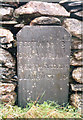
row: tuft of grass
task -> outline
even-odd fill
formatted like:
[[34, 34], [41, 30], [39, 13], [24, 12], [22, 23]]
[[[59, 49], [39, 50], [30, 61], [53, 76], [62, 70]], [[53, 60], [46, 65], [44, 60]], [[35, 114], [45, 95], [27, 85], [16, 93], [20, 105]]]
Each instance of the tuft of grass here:
[[4, 119], [3, 120], [7, 118], [81, 118], [82, 116], [80, 111], [74, 107], [68, 104], [67, 104], [65, 107], [63, 103], [63, 105], [58, 105], [56, 102], [52, 101], [43, 101], [45, 102], [41, 104], [37, 103], [34, 104], [34, 102], [27, 103], [26, 107], [24, 108], [23, 108], [16, 106], [6, 105], [0, 104], [0, 119]]

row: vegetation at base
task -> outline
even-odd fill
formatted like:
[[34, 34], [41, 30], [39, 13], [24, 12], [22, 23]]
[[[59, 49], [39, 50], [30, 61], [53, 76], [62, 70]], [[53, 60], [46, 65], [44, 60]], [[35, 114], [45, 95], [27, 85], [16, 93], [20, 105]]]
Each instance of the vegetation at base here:
[[80, 111], [74, 107], [68, 104], [64, 107], [64, 105], [58, 105], [56, 102], [52, 101], [47, 102], [45, 101], [44, 103], [40, 104], [32, 102], [28, 103], [25, 108], [23, 108], [16, 106], [6, 105], [0, 104], [0, 119], [4, 119], [3, 120], [6, 118], [81, 118], [82, 116]]

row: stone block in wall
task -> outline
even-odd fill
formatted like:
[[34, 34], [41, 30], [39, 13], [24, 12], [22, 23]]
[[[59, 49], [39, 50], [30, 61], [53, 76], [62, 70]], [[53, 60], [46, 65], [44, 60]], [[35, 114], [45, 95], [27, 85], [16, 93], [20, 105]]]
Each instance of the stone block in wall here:
[[79, 60], [83, 60], [83, 51], [81, 50], [82, 51], [78, 51], [74, 52], [74, 55], [75, 59]]
[[14, 25], [18, 23], [18, 22], [11, 20], [13, 21], [0, 21], [0, 25]]
[[71, 90], [74, 91], [83, 91], [83, 84], [70, 84], [71, 86]]
[[16, 28], [23, 28], [24, 26], [24, 24], [17, 24], [13, 26]]
[[76, 49], [80, 50], [83, 49], [83, 44], [82, 40], [79, 40], [75, 38], [73, 38], [72, 41], [71, 45], [71, 49]]
[[3, 81], [1, 80], [5, 81], [9, 81], [14, 80], [13, 77], [15, 74], [16, 76], [15, 65], [15, 61], [11, 54], [7, 51], [1, 48], [0, 49], [0, 81]]
[[76, 82], [83, 83], [83, 67], [79, 67], [75, 69], [74, 69], [72, 73], [73, 80], [74, 78]]
[[74, 12], [74, 13], [82, 10], [82, 1], [80, 0], [61, 0], [59, 3], [66, 8], [66, 10], [72, 13]]
[[17, 96], [15, 92], [10, 92], [12, 93], [8, 93], [4, 95], [0, 95], [0, 103], [3, 103], [13, 105], [15, 104], [16, 98]]
[[70, 18], [68, 18], [64, 20], [63, 25], [71, 34], [71, 35], [76, 37], [80, 39], [82, 39], [83, 35], [83, 31], [81, 30], [82, 28], [83, 22], [76, 19]]
[[72, 105], [77, 108], [81, 109], [82, 112], [83, 100], [83, 93], [74, 93], [76, 94], [72, 94], [70, 97], [70, 101], [71, 105]]
[[60, 25], [61, 23], [61, 22], [58, 18], [54, 17], [49, 17], [41, 16], [43, 17], [38, 17], [31, 21], [30, 25]]
[[12, 18], [14, 9], [10, 7], [0, 7], [0, 20], [11, 20]]
[[13, 41], [14, 40], [13, 35], [11, 32], [11, 31], [8, 30], [0, 27], [0, 43], [9, 43]]
[[36, 1], [30, 1], [30, 2], [16, 9], [15, 10], [14, 14], [17, 18], [18, 17], [21, 15], [21, 16], [24, 15], [28, 15], [29, 18], [30, 16], [30, 15], [34, 17], [35, 16], [70, 16], [70, 13], [65, 10], [65, 8], [57, 3], [51, 3]]
[[16, 86], [16, 84], [10, 83], [1, 83], [0, 81], [0, 95], [1, 95], [12, 92], [15, 90]]
[[15, 40], [14, 40], [12, 32], [10, 30], [0, 27], [0, 47], [8, 49], [8, 48], [12, 48], [13, 46], [12, 42], [13, 43], [15, 43]]
[[70, 65], [73, 66], [83, 66], [83, 61], [81, 60], [77, 60], [73, 57], [71, 57], [70, 61]]
[[[71, 14], [71, 17], [75, 18], [82, 21], [83, 19], [83, 10], [81, 11], [79, 11]], [[83, 5], [82, 5], [81, 10], [83, 6]]]

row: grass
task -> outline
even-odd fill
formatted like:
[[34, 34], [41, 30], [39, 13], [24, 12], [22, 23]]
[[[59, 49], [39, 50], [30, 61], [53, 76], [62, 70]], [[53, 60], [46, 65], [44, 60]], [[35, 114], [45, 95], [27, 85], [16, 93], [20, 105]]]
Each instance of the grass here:
[[37, 104], [39, 103], [34, 104], [34, 102], [31, 102], [27, 104], [25, 108], [23, 108], [16, 106], [6, 105], [0, 104], [0, 119], [4, 119], [3, 120], [6, 118], [81, 118], [82, 116], [79, 110], [68, 104], [64, 107], [63, 106], [65, 105], [61, 105], [61, 106], [56, 103], [57, 102], [50, 101], [49, 102], [45, 102], [42, 104]]

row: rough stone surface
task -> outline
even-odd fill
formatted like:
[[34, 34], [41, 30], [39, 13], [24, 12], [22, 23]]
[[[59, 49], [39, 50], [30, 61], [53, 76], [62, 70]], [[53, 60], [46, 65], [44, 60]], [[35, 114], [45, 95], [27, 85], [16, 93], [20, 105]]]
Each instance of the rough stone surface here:
[[40, 94], [41, 97], [43, 93], [44, 94], [40, 102], [42, 102], [46, 100], [56, 100], [60, 104], [68, 102], [68, 98], [69, 80], [69, 71], [70, 57], [69, 59], [70, 53], [70, 47], [71, 43], [70, 39], [70, 35], [63, 27], [59, 26], [26, 26], [17, 34], [17, 38], [18, 50], [17, 49], [18, 57], [18, 69], [19, 89], [18, 93], [19, 97], [18, 96], [19, 105], [21, 106], [25, 106], [27, 102], [28, 102], [31, 98], [34, 102]]
[[15, 21], [0, 21], [0, 24], [3, 25], [14, 25], [18, 23]]
[[83, 5], [81, 1], [79, 0], [73, 0], [75, 1], [71, 0], [73, 1], [69, 0], [63, 0], [59, 2], [60, 4], [66, 8], [66, 10], [72, 13], [73, 12], [77, 12], [82, 10], [82, 5]]
[[10, 20], [12, 18], [13, 12], [14, 9], [10, 7], [0, 7], [0, 20]]
[[30, 2], [20, 7], [15, 10], [15, 15], [17, 16], [25, 14], [32, 15], [30, 14], [35, 15], [33, 14], [38, 15], [42, 16], [40, 15], [44, 15], [48, 16], [46, 15], [51, 16], [70, 16], [70, 12], [69, 14], [65, 9], [65, 8], [60, 5], [56, 3], [52, 3], [42, 2], [34, 1], [30, 1]]
[[9, 52], [1, 48], [0, 49], [0, 64], [3, 64], [1, 65], [8, 68], [12, 68], [15, 67], [15, 61]]
[[83, 67], [79, 67], [75, 69], [74, 69], [72, 73], [73, 80], [74, 78], [76, 82], [83, 83]]
[[13, 105], [15, 104], [16, 98], [17, 97], [15, 92], [10, 92], [12, 93], [8, 93], [5, 95], [0, 95], [0, 103], [3, 103]]
[[69, 19], [65, 19], [63, 23], [63, 26], [66, 27], [69, 32], [74, 36], [80, 38], [78, 39], [82, 39], [83, 33], [83, 31], [81, 30], [83, 22], [80, 21], [75, 19], [67, 18]]
[[9, 43], [13, 41], [14, 41], [13, 34], [12, 35], [11, 31], [8, 30], [3, 28], [0, 28], [0, 43]]
[[83, 94], [81, 94], [83, 93], [79, 94], [75, 93], [77, 94], [72, 94], [70, 97], [71, 104], [77, 108], [78, 108], [82, 109], [83, 101]]
[[1, 83], [0, 81], [0, 95], [4, 94], [9, 93], [15, 90], [16, 85], [15, 84], [5, 83]]
[[61, 0], [59, 3], [71, 2], [74, 2], [78, 1], [81, 2], [79, 1], [83, 2], [80, 0]]
[[71, 47], [72, 49], [76, 49], [80, 50], [83, 49], [83, 42], [82, 41], [73, 39], [72, 42]]
[[15, 25], [14, 26], [14, 27], [19, 28], [23, 28], [24, 26], [24, 24], [17, 24]]
[[71, 84], [71, 87], [72, 91], [83, 91], [83, 84]]
[[72, 57], [70, 60], [70, 65], [75, 66], [83, 66], [83, 61], [81, 60], [79, 60], [79, 61]]
[[55, 25], [53, 24], [57, 25], [60, 25], [61, 23], [59, 19], [54, 17], [37, 17], [39, 18], [35, 18], [35, 19], [31, 21], [30, 25]]
[[72, 13], [71, 16], [78, 19], [82, 21], [83, 19], [83, 11], [79, 11], [79, 12]]
[[78, 51], [74, 52], [74, 57], [78, 60], [83, 60], [83, 51]]
[[6, 81], [11, 81], [12, 80], [14, 75], [15, 75], [15, 61], [9, 52], [1, 48], [0, 49], [0, 81], [3, 81], [1, 80]]

